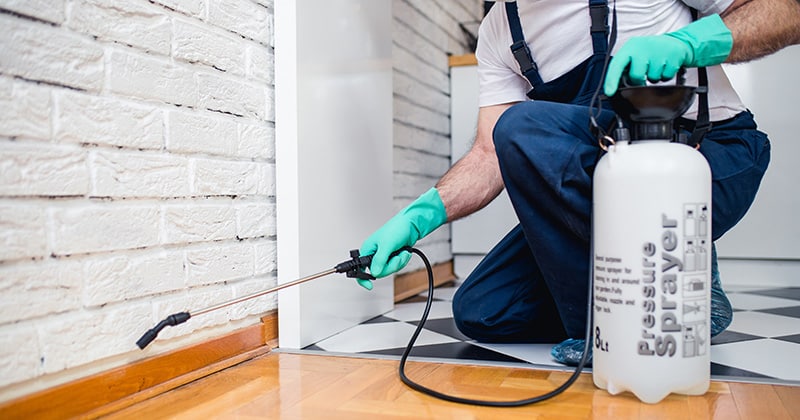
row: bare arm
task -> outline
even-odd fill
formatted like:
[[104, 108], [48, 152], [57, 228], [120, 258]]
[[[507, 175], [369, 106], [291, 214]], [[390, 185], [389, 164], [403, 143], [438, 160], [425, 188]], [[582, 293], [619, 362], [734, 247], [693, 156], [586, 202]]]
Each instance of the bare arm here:
[[476, 140], [470, 150], [455, 164], [448, 171], [439, 181], [436, 187], [445, 206], [448, 221], [452, 221], [476, 212], [487, 205], [503, 191], [503, 183], [494, 147], [492, 133], [495, 125], [500, 115], [513, 104], [503, 104], [479, 108], [478, 123]]
[[733, 47], [727, 61], [732, 63], [753, 60], [773, 53], [789, 45], [800, 43], [800, 0], [735, 0], [721, 15], [722, 19], [733, 35]]

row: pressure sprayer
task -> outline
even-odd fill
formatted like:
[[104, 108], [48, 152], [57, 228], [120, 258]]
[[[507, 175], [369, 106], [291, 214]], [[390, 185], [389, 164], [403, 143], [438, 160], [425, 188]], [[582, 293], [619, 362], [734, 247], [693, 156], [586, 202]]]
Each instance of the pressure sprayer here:
[[593, 186], [593, 293], [594, 330], [593, 377], [595, 385], [613, 394], [629, 391], [648, 404], [658, 402], [670, 393], [699, 395], [708, 391], [710, 375], [710, 320], [711, 174], [706, 159], [694, 148], [673, 140], [673, 121], [689, 109], [695, 93], [706, 89], [683, 85], [682, 72], [676, 85], [624, 86], [610, 99], [617, 115], [629, 123], [630, 129], [620, 126], [613, 135], [601, 139], [601, 147], [607, 151], [595, 168]]

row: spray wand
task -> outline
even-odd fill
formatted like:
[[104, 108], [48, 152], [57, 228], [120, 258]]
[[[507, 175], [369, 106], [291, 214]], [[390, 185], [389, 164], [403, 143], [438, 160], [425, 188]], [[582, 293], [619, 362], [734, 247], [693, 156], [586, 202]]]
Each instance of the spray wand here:
[[[193, 317], [218, 310], [225, 307], [233, 305], [252, 299], [279, 291], [285, 288], [294, 286], [322, 277], [335, 273], [345, 273], [347, 277], [362, 279], [374, 280], [376, 278], [364, 271], [371, 263], [373, 256], [360, 256], [359, 250], [350, 250], [350, 259], [342, 262], [330, 269], [289, 282], [281, 284], [272, 288], [241, 297], [196, 311], [188, 312], [181, 312], [170, 315], [161, 321], [154, 327], [146, 332], [136, 343], [139, 348], [143, 349], [151, 343], [156, 338], [160, 331], [169, 326], [175, 326], [183, 323]], [[401, 249], [392, 254], [392, 256], [405, 250]]]

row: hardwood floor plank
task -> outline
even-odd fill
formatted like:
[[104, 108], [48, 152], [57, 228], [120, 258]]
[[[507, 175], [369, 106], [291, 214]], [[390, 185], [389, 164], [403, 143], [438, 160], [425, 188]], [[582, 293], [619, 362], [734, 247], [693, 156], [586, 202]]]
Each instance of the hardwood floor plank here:
[[774, 386], [773, 388], [776, 392], [785, 408], [790, 415], [792, 419], [796, 420], [800, 419], [800, 397], [797, 391], [799, 387], [781, 386]]
[[[236, 366], [208, 377], [209, 381], [196, 381], [123, 410], [111, 414], [108, 418], [156, 418], [164, 416], [176, 416], [190, 411], [210, 400], [228, 395], [238, 398], [247, 398], [240, 390], [255, 381], [272, 382], [272, 387], [278, 389], [280, 384], [277, 380], [280, 369], [278, 365], [264, 362], [269, 358], [254, 358], [250, 364]], [[171, 395], [169, 404], [162, 404], [163, 395]]]
[[741, 418], [739, 415], [735, 400], [727, 387], [725, 392], [716, 391], [712, 382], [712, 387], [706, 395], [702, 397], [689, 398], [688, 418], [697, 419], [725, 419], [736, 420]]
[[637, 399], [630, 394], [625, 394], [613, 396], [605, 392], [597, 392], [592, 395], [591, 402], [591, 418], [596, 419], [606, 419], [610, 420], [623, 419], [630, 419], [632, 420], [642, 418], [640, 412], [641, 405]]
[[[760, 419], [775, 420], [797, 416], [800, 387], [776, 387], [768, 385], [713, 382], [707, 394], [700, 396], [670, 395], [658, 404], [644, 404], [629, 393], [614, 396], [594, 387], [590, 374], [584, 374], [564, 393], [543, 403], [514, 408], [479, 407], [443, 401], [408, 388], [397, 378], [397, 361], [293, 354], [272, 352], [112, 414], [108, 418], [117, 419], [169, 418], [180, 419], [214, 418], [259, 419], [421, 419], [440, 418], [493, 419], [580, 419]], [[480, 399], [503, 400], [526, 398], [551, 390], [565, 381], [570, 373], [526, 369], [410, 362], [406, 374], [425, 385], [445, 393]]]
[[657, 420], [662, 419], [671, 419], [680, 418], [688, 413], [689, 405], [688, 401], [689, 397], [684, 395], [680, 395], [670, 394], [657, 404], [643, 404], [640, 408], [640, 418]]
[[745, 419], [767, 419], [771, 420], [788, 419], [792, 417], [786, 409], [777, 393], [772, 385], [758, 384], [730, 383], [730, 388], [736, 403], [738, 411], [741, 417]]

